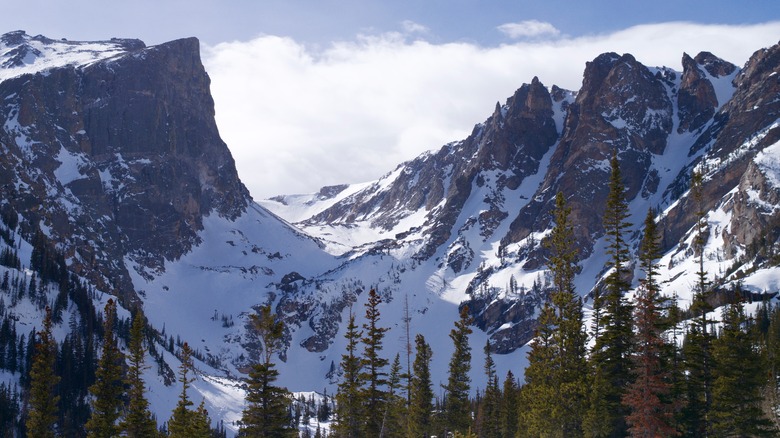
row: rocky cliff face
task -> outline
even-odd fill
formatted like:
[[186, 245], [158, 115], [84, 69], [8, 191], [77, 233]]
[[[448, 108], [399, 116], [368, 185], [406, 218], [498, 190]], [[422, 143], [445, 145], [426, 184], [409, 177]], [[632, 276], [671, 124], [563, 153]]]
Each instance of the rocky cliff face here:
[[[5, 76], [13, 76], [0, 82], [0, 92], [4, 122], [0, 137], [3, 153], [0, 159], [0, 194], [32, 229], [40, 228], [66, 257], [72, 270], [90, 279], [97, 287], [130, 300], [135, 296], [124, 261], [128, 257], [146, 276], [164, 269], [164, 261], [177, 259], [198, 243], [203, 217], [212, 214], [234, 218], [244, 211], [251, 200], [247, 191], [238, 178], [232, 157], [217, 133], [208, 77], [200, 61], [198, 40], [190, 38], [148, 48], [138, 40], [114, 40], [102, 43], [55, 41], [18, 32], [3, 36]], [[70, 64], [24, 73], [39, 64], [46, 68], [46, 50], [89, 52], [97, 62]]]

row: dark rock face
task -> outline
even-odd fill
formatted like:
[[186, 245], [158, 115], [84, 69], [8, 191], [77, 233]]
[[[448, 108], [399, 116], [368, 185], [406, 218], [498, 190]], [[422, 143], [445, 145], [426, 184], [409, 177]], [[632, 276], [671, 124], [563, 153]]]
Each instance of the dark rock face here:
[[678, 103], [680, 123], [677, 132], [694, 131], [702, 127], [713, 116], [718, 103], [713, 85], [706, 77], [696, 61], [687, 54], [684, 54], [682, 59], [683, 71], [678, 98]]
[[[656, 75], [629, 55], [620, 56], [607, 52], [586, 65], [582, 88], [573, 104], [569, 107], [561, 139], [551, 159], [551, 164], [537, 195], [515, 218], [504, 241], [508, 243], [520, 241], [535, 230], [544, 230], [549, 225], [554, 196], [559, 190], [568, 195], [567, 203], [572, 209], [571, 219], [577, 226], [575, 230], [581, 257], [589, 256], [594, 239], [603, 235], [601, 219], [608, 188], [606, 183], [609, 173], [608, 161], [613, 151], [618, 151], [623, 175], [645, 175], [649, 171], [652, 155], [662, 153], [673, 124], [673, 108], [666, 89], [667, 78], [660, 74]], [[644, 178], [626, 178], [627, 199], [632, 199], [641, 191]], [[527, 268], [541, 267], [542, 259], [538, 253], [529, 258]]]
[[[45, 74], [25, 75], [0, 82], [5, 128], [0, 134], [4, 154], [0, 160], [0, 174], [3, 181], [20, 181], [16, 185], [2, 184], [2, 194], [30, 224], [48, 228], [51, 239], [64, 247], [65, 256], [73, 261], [73, 269], [123, 298], [133, 298], [133, 289], [123, 259], [130, 258], [142, 274], [162, 269], [163, 261], [177, 259], [197, 243], [203, 217], [212, 213], [233, 219], [242, 213], [250, 201], [248, 192], [239, 180], [232, 157], [217, 133], [208, 76], [200, 63], [198, 41], [192, 38], [147, 48], [138, 40], [122, 40], [126, 53], [84, 67], [70, 66], [48, 70]], [[5, 43], [17, 41], [24, 48], [29, 38], [22, 34], [4, 35]], [[26, 166], [31, 165], [38, 171], [30, 172]]]
[[[472, 192], [473, 185], [482, 186], [485, 180], [479, 176], [489, 171], [500, 171], [501, 175], [496, 183], [496, 193], [505, 187], [516, 188], [522, 179], [536, 172], [542, 157], [557, 140], [558, 135], [553, 117], [552, 100], [549, 92], [535, 77], [531, 84], [524, 84], [503, 106], [497, 105], [493, 115], [483, 124], [477, 126], [466, 140], [445, 146], [435, 154], [426, 154], [399, 167], [399, 174], [390, 187], [381, 190], [378, 184], [346, 199], [308, 220], [308, 223], [346, 223], [369, 219], [375, 227], [390, 229], [411, 212], [421, 209], [428, 211], [428, 226], [425, 232], [430, 238], [417, 257], [425, 261], [451, 237], [454, 223]], [[491, 235], [498, 221], [508, 214], [499, 206], [501, 200], [497, 199], [489, 210], [478, 218], [484, 237]]]
[[[780, 129], [775, 122], [780, 111], [780, 45], [756, 51], [734, 81], [736, 89], [731, 99], [713, 117], [713, 122], [702, 134], [699, 140], [692, 147], [692, 152], [706, 144], [712, 143], [709, 154], [712, 165], [704, 166], [705, 178], [703, 186], [704, 211], [710, 210], [747, 175], [751, 161], [758, 152], [780, 140]], [[694, 222], [696, 209], [689, 198], [682, 198], [678, 207], [670, 211], [661, 221], [664, 249], [669, 249], [679, 241]], [[692, 163], [678, 176], [676, 184], [687, 189], [691, 172], [698, 163]]]

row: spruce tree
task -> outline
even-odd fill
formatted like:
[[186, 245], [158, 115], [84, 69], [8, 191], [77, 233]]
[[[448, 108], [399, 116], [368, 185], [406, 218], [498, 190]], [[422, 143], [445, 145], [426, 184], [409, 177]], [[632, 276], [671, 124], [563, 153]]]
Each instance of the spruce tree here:
[[30, 371], [30, 383], [28, 413], [26, 423], [27, 433], [29, 437], [52, 438], [56, 436], [56, 423], [58, 415], [58, 407], [59, 397], [55, 391], [60, 379], [55, 373], [55, 367], [57, 352], [57, 346], [52, 334], [51, 311], [47, 306], [42, 328], [38, 333], [38, 341], [35, 345], [35, 353]]
[[719, 337], [713, 341], [714, 376], [712, 394], [712, 432], [714, 436], [734, 437], [741, 436], [757, 437], [762, 436], [776, 436], [778, 432], [764, 415], [761, 406], [763, 399], [761, 391], [767, 382], [763, 359], [750, 335], [743, 327], [748, 321], [741, 302], [728, 305], [724, 310], [722, 331]]
[[[202, 400], [197, 409], [191, 413], [191, 416], [188, 435], [191, 438], [212, 438], [211, 420], [205, 407], [205, 400]], [[280, 437], [283, 435], [272, 435]]]
[[379, 436], [381, 430], [386, 401], [386, 392], [384, 388], [387, 383], [387, 373], [384, 369], [389, 361], [385, 358], [381, 357], [382, 343], [385, 333], [390, 329], [379, 326], [380, 315], [379, 306], [381, 299], [375, 290], [370, 289], [366, 306], [366, 321], [363, 325], [364, 335], [361, 340], [364, 346], [363, 363], [361, 379], [365, 384], [362, 397], [365, 409], [364, 436]]
[[117, 422], [122, 412], [125, 377], [123, 373], [124, 356], [118, 348], [114, 325], [117, 317], [116, 304], [113, 299], [109, 299], [104, 309], [103, 340], [102, 352], [95, 375], [95, 382], [90, 388], [90, 392], [94, 398], [91, 404], [92, 414], [86, 425], [88, 437], [105, 438], [117, 436], [120, 432], [120, 428]]
[[195, 379], [194, 377], [190, 377], [190, 373], [194, 371], [194, 365], [192, 359], [192, 350], [186, 342], [181, 347], [180, 357], [181, 363], [179, 369], [179, 374], [178, 379], [182, 386], [178, 401], [168, 422], [168, 430], [170, 438], [189, 438], [191, 432], [194, 418], [193, 411], [189, 409], [193, 404], [188, 395], [188, 390]]
[[559, 397], [555, 364], [559, 352], [554, 339], [554, 333], [557, 329], [557, 320], [553, 306], [548, 301], [542, 308], [528, 355], [528, 365], [524, 371], [525, 383], [521, 392], [521, 402], [524, 408], [519, 411], [519, 422], [524, 433], [530, 437], [538, 436], [561, 437], [560, 424], [556, 416]]
[[282, 345], [282, 340], [284, 325], [272, 312], [269, 304], [260, 308], [259, 314], [252, 314], [251, 319], [251, 325], [262, 344], [263, 352], [261, 361], [252, 366], [247, 383], [246, 407], [243, 412], [239, 436], [252, 437], [272, 437], [295, 436], [295, 428], [291, 427], [288, 409], [292, 395], [286, 389], [273, 385], [279, 374], [273, 362], [273, 356], [278, 353]]
[[546, 244], [551, 254], [548, 266], [552, 273], [554, 289], [549, 303], [544, 306], [539, 317], [536, 335], [528, 355], [529, 365], [526, 371], [526, 387], [523, 392], [523, 400], [527, 407], [522, 413], [523, 423], [531, 436], [577, 436], [582, 434], [582, 420], [585, 410], [587, 365], [585, 357], [586, 334], [582, 327], [583, 322], [582, 303], [574, 288], [574, 276], [576, 272], [576, 247], [573, 235], [573, 227], [569, 219], [570, 208], [566, 206], [564, 195], [559, 192], [556, 196], [556, 207], [554, 213], [555, 225]]
[[469, 307], [465, 305], [461, 307], [459, 320], [455, 321], [455, 327], [451, 331], [449, 336], [454, 345], [454, 350], [449, 363], [448, 382], [444, 387], [445, 391], [444, 419], [446, 431], [451, 432], [467, 433], [470, 429], [471, 419], [471, 408], [469, 396], [470, 387], [471, 351], [468, 336], [473, 331], [470, 327], [472, 320], [468, 313]]
[[402, 438], [406, 436], [407, 424], [407, 399], [402, 393], [402, 372], [400, 360], [400, 354], [396, 354], [395, 358], [391, 365], [388, 380], [387, 400], [384, 417], [380, 434], [384, 438]]
[[409, 395], [410, 399], [408, 429], [407, 437], [414, 438], [431, 436], [434, 433], [432, 419], [433, 405], [433, 393], [430, 370], [430, 364], [432, 357], [432, 352], [423, 335], [417, 334], [415, 338], [415, 348], [416, 352], [413, 367], [412, 376], [410, 382]]
[[600, 304], [602, 312], [600, 319], [600, 330], [591, 355], [591, 366], [593, 375], [590, 405], [585, 421], [585, 435], [590, 437], [623, 436], [627, 429], [624, 417], [629, 413], [621, 401], [631, 377], [630, 373], [631, 365], [630, 352], [632, 333], [631, 308], [624, 296], [630, 287], [629, 250], [624, 234], [631, 225], [627, 220], [629, 215], [617, 153], [613, 152], [610, 162], [611, 172], [604, 219], [604, 225], [610, 258], [606, 267], [609, 272], [605, 281], [605, 286], [599, 298], [604, 301]]
[[485, 361], [484, 369], [487, 383], [479, 408], [478, 418], [479, 418], [477, 434], [481, 437], [488, 438], [500, 438], [501, 434], [501, 419], [500, 415], [501, 395], [495, 368], [495, 363], [492, 358], [489, 340], [484, 347]]
[[139, 307], [136, 311], [131, 327], [129, 346], [129, 366], [127, 374], [128, 397], [129, 401], [126, 414], [121, 424], [121, 428], [126, 436], [136, 438], [145, 438], [157, 436], [157, 425], [149, 409], [149, 403], [145, 396], [146, 390], [142, 372], [149, 367], [145, 365], [144, 329], [145, 321], [143, 313]]
[[500, 415], [501, 427], [501, 436], [508, 438], [516, 437], [518, 429], [518, 412], [519, 408], [518, 401], [518, 390], [517, 383], [510, 369], [506, 376], [503, 385]]
[[709, 285], [704, 267], [704, 250], [707, 226], [703, 203], [703, 175], [695, 170], [691, 177], [691, 194], [696, 210], [695, 236], [693, 242], [694, 250], [698, 255], [697, 283], [690, 308], [693, 318], [693, 323], [683, 343], [683, 353], [687, 375], [686, 387], [687, 397], [681, 412], [681, 421], [688, 434], [693, 436], [711, 433], [710, 411], [712, 404], [713, 367], [712, 344], [714, 334], [708, 332], [709, 321], [706, 315], [713, 309], [707, 300]]
[[347, 343], [345, 352], [342, 356], [341, 367], [343, 373], [341, 381], [338, 385], [338, 390], [336, 396], [336, 423], [333, 430], [339, 437], [348, 438], [358, 438], [362, 436], [362, 423], [363, 407], [361, 394], [362, 382], [361, 375], [362, 361], [357, 351], [359, 341], [362, 335], [355, 323], [355, 316], [350, 311], [349, 320], [345, 336]]
[[665, 346], [662, 336], [661, 313], [661, 301], [656, 277], [658, 268], [655, 262], [659, 255], [659, 249], [657, 231], [652, 210], [646, 215], [644, 236], [640, 246], [640, 264], [644, 274], [637, 292], [634, 316], [635, 324], [633, 364], [633, 372], [634, 378], [623, 397], [623, 402], [631, 410], [625, 421], [629, 426], [628, 432], [632, 436], [642, 437], [653, 436], [674, 436], [678, 433], [673, 426], [674, 409], [668, 398], [670, 392], [669, 373], [662, 366], [661, 359]]

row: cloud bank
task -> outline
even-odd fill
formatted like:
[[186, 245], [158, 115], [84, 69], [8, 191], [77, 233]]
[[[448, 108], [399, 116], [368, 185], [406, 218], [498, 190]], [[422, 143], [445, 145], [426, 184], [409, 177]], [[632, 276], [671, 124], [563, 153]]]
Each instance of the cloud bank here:
[[[284, 37], [265, 35], [246, 42], [231, 42], [203, 48], [203, 62], [211, 77], [219, 131], [233, 153], [241, 178], [257, 200], [278, 194], [315, 193], [322, 186], [373, 180], [426, 150], [437, 149], [445, 143], [466, 138], [475, 124], [486, 120], [499, 100], [502, 104], [516, 89], [536, 76], [548, 87], [554, 85], [573, 90], [579, 89], [585, 64], [603, 52], [631, 53], [643, 64], [681, 69], [681, 54], [707, 51], [741, 66], [755, 50], [775, 44], [780, 33], [780, 22], [746, 26], [704, 25], [683, 22], [643, 25], [608, 34], [574, 38], [560, 37], [555, 28], [538, 22], [516, 23], [502, 30], [511, 38], [529, 36], [536, 39], [486, 48], [468, 42], [432, 43], [424, 39], [427, 29], [418, 23], [404, 22], [402, 32], [357, 37], [351, 40], [314, 48]], [[540, 36], [555, 37], [539, 41]]]

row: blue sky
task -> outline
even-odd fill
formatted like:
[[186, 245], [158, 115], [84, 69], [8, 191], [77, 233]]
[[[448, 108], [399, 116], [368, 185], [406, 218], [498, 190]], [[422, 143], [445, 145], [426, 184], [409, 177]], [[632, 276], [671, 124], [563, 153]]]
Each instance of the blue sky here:
[[667, 66], [679, 70], [682, 54], [709, 51], [741, 67], [755, 50], [777, 43], [780, 38], [780, 3], [775, 0], [596, 1], [528, 0], [362, 0], [138, 0], [131, 2], [96, 0], [31, 0], [8, 2], [1, 8], [0, 32], [22, 29], [29, 33], [76, 40], [99, 40], [114, 37], [138, 37], [150, 45], [192, 35], [201, 39], [201, 56], [211, 79], [219, 131], [235, 157], [240, 176], [255, 198], [294, 193], [311, 193], [326, 185], [370, 181], [392, 170], [397, 164], [451, 141], [463, 139], [516, 89], [536, 76], [548, 87], [554, 84], [575, 91], [580, 87], [585, 63], [603, 52], [631, 53], [647, 66]]
[[409, 20], [429, 28], [432, 42], [470, 41], [484, 46], [507, 42], [507, 36], [496, 30], [500, 24], [533, 20], [549, 23], [571, 37], [611, 32], [640, 24], [676, 21], [689, 21], [706, 24], [752, 24], [780, 19], [780, 4], [774, 0], [687, 0], [683, 1], [569, 0], [330, 0], [148, 0], [122, 1], [86, 0], [28, 0], [5, 3], [0, 23], [3, 32], [22, 28], [29, 33], [80, 40], [102, 39], [108, 37], [135, 37], [154, 44], [182, 37], [195, 36], [207, 44], [238, 40], [247, 40], [262, 34], [289, 36], [301, 42], [325, 44], [335, 40], [351, 39], [357, 33], [380, 33], [399, 30], [399, 23]]

